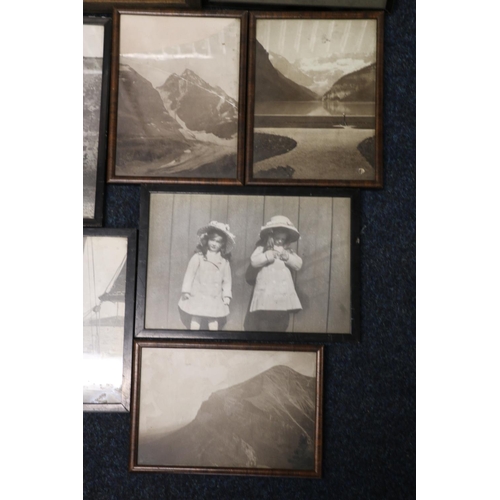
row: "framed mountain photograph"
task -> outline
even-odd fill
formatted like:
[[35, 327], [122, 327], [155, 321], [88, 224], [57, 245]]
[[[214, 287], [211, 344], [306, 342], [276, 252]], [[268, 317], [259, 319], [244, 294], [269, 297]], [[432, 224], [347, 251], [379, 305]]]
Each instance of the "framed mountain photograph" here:
[[227, 187], [205, 186], [202, 191], [193, 186], [146, 186], [142, 187], [136, 308], [135, 336], [144, 338], [262, 340], [275, 341], [359, 341], [359, 192], [355, 190], [280, 188], [247, 186], [241, 187]]
[[113, 48], [111, 118], [108, 166], [108, 181], [130, 183], [170, 183], [243, 184], [244, 157], [247, 12], [143, 11], [124, 11], [114, 10], [114, 43]]
[[136, 340], [134, 344], [134, 383], [132, 411], [131, 453], [129, 467], [130, 471], [278, 476], [321, 477], [323, 346], [302, 345], [194, 343]]
[[266, 12], [250, 14], [249, 37], [249, 81], [247, 123], [246, 184], [265, 184], [358, 187], [382, 187], [382, 141], [383, 11], [365, 12]]
[[102, 226], [106, 166], [109, 93], [110, 59], [111, 55], [111, 18], [84, 17], [83, 22], [83, 226]]
[[134, 306], [136, 251], [137, 243], [136, 230], [126, 229], [91, 228], [83, 230], [83, 411], [125, 412], [130, 410], [130, 400]]

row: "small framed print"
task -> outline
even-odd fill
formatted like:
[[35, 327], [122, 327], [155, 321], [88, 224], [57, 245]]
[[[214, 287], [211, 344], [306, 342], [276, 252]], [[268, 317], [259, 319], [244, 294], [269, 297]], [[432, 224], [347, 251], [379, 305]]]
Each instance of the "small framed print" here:
[[102, 226], [107, 146], [107, 138], [111, 44], [111, 18], [83, 17], [83, 226]]
[[135, 285], [136, 253], [137, 242], [135, 230], [125, 229], [90, 228], [83, 231], [83, 411], [125, 412], [130, 410], [130, 397]]
[[249, 37], [249, 99], [247, 117], [246, 184], [255, 184], [360, 187], [382, 187], [382, 58], [384, 13], [380, 11], [365, 12], [266, 12], [250, 14]]
[[138, 280], [136, 306], [136, 337], [252, 340], [359, 341], [359, 293], [358, 280], [359, 214], [357, 191], [318, 189], [309, 192], [291, 188], [284, 190], [267, 187], [220, 188], [207, 185], [201, 192], [193, 186], [182, 187], [142, 186]]
[[322, 452], [321, 446], [323, 355], [323, 346], [285, 345], [202, 343], [175, 343], [167, 341], [136, 341], [134, 347], [134, 388], [133, 392], [130, 470], [178, 473], [231, 474], [246, 475], [320, 477]]
[[108, 182], [219, 184], [243, 184], [244, 157], [247, 17], [247, 12], [141, 11], [115, 11], [112, 80], [111, 119], [108, 168]]

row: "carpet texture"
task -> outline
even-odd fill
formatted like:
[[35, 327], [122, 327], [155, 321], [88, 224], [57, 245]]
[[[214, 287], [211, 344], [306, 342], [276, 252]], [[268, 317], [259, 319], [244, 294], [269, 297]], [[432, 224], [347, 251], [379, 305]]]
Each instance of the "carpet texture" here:
[[[84, 498], [91, 500], [104, 499], [288, 499], [415, 499], [415, 307], [415, 233], [416, 229], [415, 156], [415, 1], [396, 0], [393, 12], [386, 16], [384, 59], [384, 189], [362, 191], [361, 292], [362, 310], [361, 341], [358, 345], [330, 344], [326, 345], [324, 370], [323, 475], [321, 480], [165, 474], [128, 472], [130, 414], [84, 414]], [[107, 184], [104, 223], [106, 227], [139, 227], [139, 187]]]

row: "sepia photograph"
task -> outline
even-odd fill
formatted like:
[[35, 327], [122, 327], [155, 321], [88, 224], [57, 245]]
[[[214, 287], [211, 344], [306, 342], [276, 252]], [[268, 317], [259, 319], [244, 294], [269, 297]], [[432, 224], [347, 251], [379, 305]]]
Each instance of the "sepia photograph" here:
[[381, 153], [382, 18], [382, 13], [365, 13], [358, 19], [355, 13], [339, 14], [311, 14], [306, 18], [295, 18], [293, 13], [261, 13], [250, 16], [250, 90], [247, 138], [247, 183], [314, 184], [356, 186], [375, 186], [380, 183]]
[[322, 347], [297, 345], [293, 346], [238, 344], [174, 344], [163, 341], [136, 341], [131, 457], [130, 469], [139, 471], [194, 472], [219, 474], [290, 475], [321, 477], [321, 465]]
[[265, 188], [246, 188], [238, 194], [160, 191], [144, 186], [141, 204], [141, 229], [136, 327], [136, 337], [170, 337], [184, 331], [192, 337], [235, 338], [230, 332], [246, 332], [249, 339], [262, 332], [293, 336], [302, 333], [325, 341], [325, 336], [357, 340], [357, 321], [355, 315], [357, 295], [353, 289], [356, 275], [352, 241], [357, 233], [355, 193], [340, 193], [336, 196], [305, 195], [301, 196], [285, 195]]
[[133, 334], [133, 298], [135, 278], [135, 249], [136, 241], [135, 230], [86, 229], [83, 236], [83, 405], [84, 411], [128, 411], [130, 402], [131, 355]]
[[109, 85], [110, 36], [111, 34], [110, 19], [84, 17], [83, 22], [83, 221], [85, 226], [100, 226], [102, 222], [102, 211], [106, 155], [106, 135]]
[[246, 35], [246, 13], [195, 14], [191, 13], [115, 13], [119, 47], [114, 72], [117, 76], [114, 103], [117, 99], [116, 122], [112, 126], [108, 179], [112, 181], [153, 182], [198, 182], [205, 180], [215, 183], [221, 180], [241, 185], [243, 174], [245, 75], [246, 64], [242, 41]]

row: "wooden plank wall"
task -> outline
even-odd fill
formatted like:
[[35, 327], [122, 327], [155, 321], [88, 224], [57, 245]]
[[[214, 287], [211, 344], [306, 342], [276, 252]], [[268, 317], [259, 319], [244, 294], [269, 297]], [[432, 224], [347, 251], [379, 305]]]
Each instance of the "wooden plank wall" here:
[[197, 230], [213, 220], [228, 223], [236, 239], [231, 261], [233, 298], [230, 308], [231, 312], [223, 329], [230, 331], [243, 331], [245, 327], [253, 289], [246, 279], [250, 257], [258, 240], [261, 227], [274, 215], [284, 215], [294, 223], [301, 233], [301, 239], [291, 247], [303, 258], [303, 268], [295, 275], [296, 289], [303, 307], [302, 311], [292, 316], [287, 332], [345, 333], [350, 331], [350, 198], [344, 198], [224, 195], [161, 193], [153, 193], [151, 197], [146, 302], [146, 329], [185, 329], [188, 325], [186, 318], [181, 317], [178, 307], [182, 282], [187, 265], [198, 243]]

